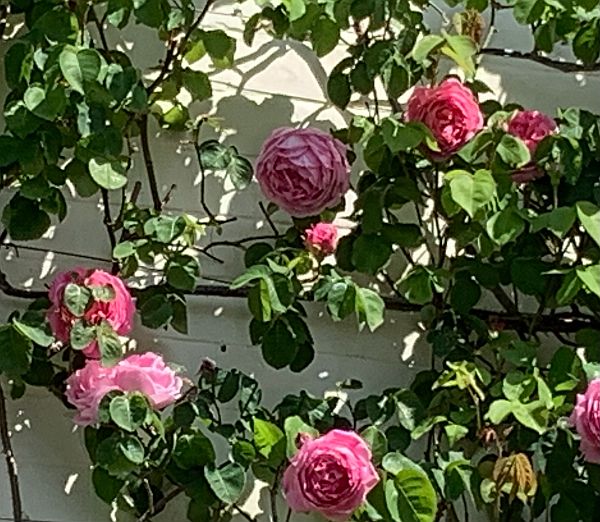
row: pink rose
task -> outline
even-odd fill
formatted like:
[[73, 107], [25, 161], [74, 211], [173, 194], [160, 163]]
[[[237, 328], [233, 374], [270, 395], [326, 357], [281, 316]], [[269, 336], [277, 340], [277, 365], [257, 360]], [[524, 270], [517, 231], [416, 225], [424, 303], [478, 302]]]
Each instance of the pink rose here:
[[83, 426], [95, 424], [98, 419], [98, 408], [101, 401], [104, 396], [111, 391], [120, 389], [114, 382], [115, 367], [110, 368], [106, 368], [101, 365], [99, 361], [93, 360], [88, 360], [85, 366], [74, 373], [66, 380], [67, 387], [65, 395], [69, 403], [73, 405], [79, 411], [74, 418], [75, 423]]
[[555, 120], [544, 114], [538, 111], [525, 110], [516, 112], [509, 121], [507, 129], [508, 133], [521, 139], [528, 147], [533, 156], [539, 143], [546, 137], [556, 131], [557, 127]]
[[305, 242], [308, 249], [317, 255], [328, 255], [334, 253], [336, 249], [338, 237], [338, 231], [336, 226], [330, 223], [321, 222], [311, 225], [305, 232]]
[[600, 464], [600, 379], [595, 379], [590, 382], [584, 394], [578, 394], [575, 407], [570, 418], [571, 423], [576, 429], [581, 438], [580, 449], [584, 456], [585, 460], [592, 463]]
[[[131, 295], [121, 279], [101, 270], [93, 270], [82, 268], [76, 268], [69, 271], [59, 273], [52, 282], [49, 289], [49, 298], [52, 304], [47, 314], [47, 319], [56, 338], [64, 343], [69, 343], [71, 327], [78, 318], [71, 313], [64, 303], [64, 291], [68, 284], [72, 283], [92, 289], [94, 287], [105, 287], [112, 295], [111, 300], [104, 300], [92, 298], [82, 317], [86, 325], [97, 325], [105, 320], [119, 335], [125, 335], [131, 331], [135, 306]], [[100, 353], [97, 341], [93, 341], [82, 351], [86, 356], [92, 358], [100, 358]]]
[[[538, 145], [545, 137], [556, 132], [557, 128], [555, 120], [544, 114], [538, 111], [533, 111], [526, 110], [516, 112], [510, 120], [507, 126], [507, 132], [521, 139], [527, 146], [532, 156], [534, 155]], [[511, 177], [515, 183], [527, 183], [543, 176], [544, 172], [532, 161], [523, 167], [514, 172]]]
[[343, 144], [326, 133], [314, 128], [303, 129], [281, 128], [274, 131], [264, 143], [256, 163], [257, 179], [265, 196], [294, 217], [303, 217], [317, 215], [326, 209], [338, 205], [349, 188], [350, 169], [346, 156], [346, 150]]
[[84, 425], [90, 425], [98, 422], [98, 407], [103, 397], [111, 391], [115, 390], [123, 392], [140, 392], [145, 394], [153, 408], [161, 409], [173, 403], [180, 398], [183, 385], [182, 379], [170, 368], [166, 364], [161, 356], [152, 352], [147, 352], [143, 354], [134, 354], [122, 360], [115, 366], [108, 368], [101, 366], [100, 362], [95, 360], [88, 360], [83, 368], [78, 370], [67, 379], [67, 386], [66, 397], [69, 403], [76, 407], [78, 412], [74, 419], [77, 424]]
[[120, 361], [115, 368], [114, 381], [117, 386], [124, 391], [137, 391], [145, 394], [154, 408], [161, 409], [173, 403], [181, 397], [183, 382], [176, 372], [167, 366], [161, 356], [152, 352], [148, 352], [141, 354], [134, 354]]
[[316, 439], [305, 436], [304, 442], [283, 475], [283, 487], [287, 501], [292, 510], [302, 512], [317, 511], [330, 520], [340, 521], [347, 520], [351, 515], [365, 500], [368, 493], [379, 481], [379, 477], [371, 461], [371, 452], [367, 443], [354, 432], [335, 429]]
[[484, 119], [477, 100], [470, 89], [465, 86], [456, 78], [451, 77], [434, 87], [416, 87], [413, 92], [408, 102], [406, 118], [409, 121], [415, 121], [422, 122], [430, 129], [438, 144], [440, 151], [430, 151], [430, 156], [435, 159], [443, 160], [455, 153], [473, 137], [483, 127]]

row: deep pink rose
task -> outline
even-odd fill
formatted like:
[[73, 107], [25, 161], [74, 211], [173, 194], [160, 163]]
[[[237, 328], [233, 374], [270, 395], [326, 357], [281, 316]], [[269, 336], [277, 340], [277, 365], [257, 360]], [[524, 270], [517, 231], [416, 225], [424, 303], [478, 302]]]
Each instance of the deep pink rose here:
[[305, 232], [306, 240], [305, 238], [306, 245], [309, 250], [317, 255], [328, 255], [334, 253], [336, 249], [338, 237], [338, 231], [336, 226], [330, 223], [321, 222], [311, 225]]
[[83, 426], [95, 424], [98, 419], [98, 408], [101, 401], [104, 396], [111, 391], [120, 389], [114, 382], [115, 367], [109, 368], [103, 367], [98, 360], [88, 360], [85, 366], [74, 373], [66, 380], [67, 387], [65, 395], [69, 403], [75, 406], [78, 412], [74, 419], [76, 423]]
[[543, 139], [557, 130], [557, 126], [555, 120], [541, 112], [529, 110], [525, 110], [516, 112], [509, 121], [507, 129], [508, 133], [521, 139], [528, 147], [532, 155], [535, 153], [538, 145]]
[[303, 217], [317, 215], [326, 209], [335, 206], [341, 202], [343, 196], [349, 189], [350, 168], [346, 156], [346, 149], [342, 143], [325, 132], [312, 128], [303, 129], [281, 128], [274, 131], [263, 145], [256, 164], [257, 179], [265, 196], [291, 215], [297, 217]]
[[166, 364], [161, 356], [152, 352], [131, 355], [110, 368], [105, 368], [97, 360], [88, 360], [83, 368], [77, 371], [68, 378], [66, 395], [67, 401], [77, 408], [78, 413], [75, 417], [75, 423], [82, 425], [90, 425], [98, 422], [98, 407], [103, 397], [111, 391], [116, 390], [123, 392], [141, 392], [147, 397], [153, 408], [161, 409], [173, 403], [180, 398], [183, 385], [182, 379], [170, 368]]
[[[55, 278], [49, 287], [49, 298], [52, 304], [48, 311], [47, 316], [50, 326], [56, 338], [64, 343], [69, 343], [71, 327], [77, 319], [68, 309], [64, 303], [64, 292], [67, 285], [72, 283], [90, 288], [97, 287], [109, 288], [113, 295], [112, 299], [104, 301], [93, 298], [83, 314], [83, 320], [89, 325], [97, 325], [104, 321], [108, 322], [117, 334], [124, 335], [130, 332], [135, 311], [135, 306], [131, 295], [121, 279], [101, 270], [90, 270], [82, 267], [60, 273]], [[86, 356], [92, 358], [100, 358], [100, 352], [96, 341], [92, 341], [83, 351]]]
[[592, 463], [600, 464], [600, 379], [595, 379], [590, 382], [584, 394], [578, 394], [575, 407], [570, 418], [571, 423], [576, 429], [581, 438], [580, 449], [586, 460]]
[[122, 391], [138, 391], [145, 394], [154, 408], [161, 409], [173, 403], [181, 397], [183, 382], [176, 372], [167, 366], [161, 356], [152, 352], [147, 352], [142, 354], [134, 354], [120, 361], [115, 367], [114, 382]]
[[[516, 112], [510, 120], [507, 126], [507, 132], [521, 139], [527, 146], [532, 156], [534, 155], [538, 145], [545, 137], [556, 132], [557, 128], [555, 120], [545, 114], [538, 111], [525, 110]], [[527, 183], [543, 176], [544, 172], [532, 161], [523, 167], [514, 172], [511, 177], [514, 182], [519, 183]]]
[[413, 92], [408, 102], [406, 117], [407, 121], [415, 121], [422, 122], [430, 129], [438, 144], [440, 151], [430, 151], [430, 156], [435, 159], [446, 159], [468, 142], [483, 126], [484, 120], [477, 100], [470, 89], [461, 83], [458, 79], [451, 77], [434, 87], [416, 87]]
[[315, 440], [305, 436], [303, 444], [291, 461], [283, 476], [283, 487], [288, 504], [292, 510], [302, 512], [317, 511], [330, 520], [339, 521], [347, 520], [351, 515], [365, 500], [368, 493], [379, 481], [379, 477], [371, 461], [371, 451], [366, 442], [353, 431], [333, 430]]

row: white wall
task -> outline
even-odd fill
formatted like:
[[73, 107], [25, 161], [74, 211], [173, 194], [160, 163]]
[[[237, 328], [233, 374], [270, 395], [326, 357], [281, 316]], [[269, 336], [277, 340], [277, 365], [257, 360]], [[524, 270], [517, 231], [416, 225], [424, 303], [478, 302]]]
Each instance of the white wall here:
[[[224, 367], [236, 367], [256, 375], [263, 385], [267, 402], [273, 404], [285, 393], [305, 388], [316, 395], [334, 386], [339, 379], [354, 377], [366, 383], [364, 392], [379, 391], [388, 386], [408, 385], [413, 374], [428, 365], [429, 349], [419, 338], [416, 316], [388, 312], [386, 325], [374, 334], [358, 334], [353, 321], [334, 325], [319, 306], [310, 306], [310, 325], [315, 338], [317, 355], [313, 364], [300, 375], [269, 369], [262, 362], [257, 348], [250, 346], [247, 330], [249, 317], [244, 300], [199, 297], [190, 300], [190, 335], [182, 336], [170, 331], [151, 331], [138, 327], [135, 332], [141, 348], [163, 351], [167, 358], [195, 371], [201, 358], [208, 356]], [[297, 43], [274, 42], [260, 33], [251, 49], [239, 41], [236, 68], [213, 74], [215, 95], [212, 108], [220, 116], [239, 150], [253, 159], [270, 129], [283, 125], [316, 125], [326, 129], [343, 123], [344, 115], [327, 103], [324, 88], [326, 73], [340, 58], [338, 52], [319, 62], [309, 49]], [[68, 414], [57, 400], [41, 390], [29, 389], [24, 399], [10, 404], [13, 440], [18, 461], [25, 512], [35, 522], [97, 522], [109, 520], [109, 508], [96, 499], [90, 484], [89, 468], [80, 432], [74, 430]], [[600, 75], [568, 75], [528, 62], [487, 57], [483, 77], [491, 84], [499, 98], [518, 101], [527, 106], [551, 112], [558, 106], [577, 104], [600, 113]], [[178, 185], [169, 204], [169, 211], [200, 213], [197, 169], [190, 146], [179, 143], [183, 136], [163, 132], [154, 127], [152, 150], [163, 194], [173, 182]], [[68, 220], [34, 245], [44, 248], [108, 258], [110, 251], [97, 198], [70, 200]], [[256, 204], [260, 196], [256, 184], [240, 194], [213, 178], [208, 183], [209, 204], [224, 215], [238, 215], [239, 221], [226, 227], [223, 238], [237, 238], [266, 230]], [[57, 253], [42, 254], [21, 250], [19, 256], [5, 250], [1, 252], [0, 266], [14, 285], [41, 289], [57, 270], [87, 262]], [[164, 51], [160, 43], [148, 40], [146, 31], [133, 27], [127, 34], [132, 40], [121, 45], [132, 49], [134, 63], [153, 65]], [[206, 26], [223, 28], [240, 37], [243, 23], [236, 1], [220, 2], [206, 21]], [[202, 258], [204, 275], [229, 280], [242, 270], [240, 252], [225, 249], [215, 252], [225, 260], [223, 266]], [[530, 48], [521, 28], [514, 24], [507, 13], [501, 11], [498, 24], [503, 30], [492, 40], [492, 46]], [[3, 459], [0, 465], [0, 521], [12, 519]], [[2, 318], [12, 309], [23, 306], [24, 302], [0, 296]], [[158, 520], [185, 520], [185, 512], [177, 505]], [[208, 103], [192, 106], [192, 113], [204, 112], [212, 107]], [[143, 169], [138, 155], [134, 167], [135, 176], [141, 176]], [[266, 504], [254, 505], [255, 498], [248, 502], [260, 513]], [[439, 23], [439, 15], [431, 15], [431, 23]], [[352, 110], [362, 111], [362, 106], [355, 105]]]

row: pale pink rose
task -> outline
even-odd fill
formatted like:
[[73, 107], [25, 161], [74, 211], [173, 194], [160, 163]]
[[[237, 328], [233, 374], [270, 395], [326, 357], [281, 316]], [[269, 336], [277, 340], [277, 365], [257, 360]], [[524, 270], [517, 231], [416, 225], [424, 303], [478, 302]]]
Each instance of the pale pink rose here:
[[291, 215], [297, 217], [303, 217], [317, 215], [326, 209], [338, 205], [349, 188], [350, 169], [346, 156], [346, 149], [342, 143], [325, 132], [312, 128], [303, 129], [281, 128], [274, 131], [263, 145], [256, 163], [257, 180], [265, 196]]
[[328, 255], [334, 253], [337, 247], [338, 235], [338, 231], [336, 226], [330, 223], [321, 222], [311, 225], [305, 232], [305, 242], [308, 249], [312, 252], [318, 255]]
[[593, 463], [600, 464], [600, 379], [595, 379], [590, 382], [584, 394], [578, 394], [576, 404], [570, 418], [571, 423], [576, 429], [581, 438], [580, 449], [586, 461]]
[[302, 512], [317, 511], [330, 520], [339, 521], [347, 520], [351, 515], [365, 500], [368, 493], [379, 482], [379, 477], [371, 461], [372, 455], [369, 447], [365, 441], [354, 432], [335, 429], [316, 439], [304, 436], [302, 445], [284, 472], [283, 487], [288, 504], [292, 510]]
[[99, 405], [103, 397], [112, 390], [121, 390], [114, 382], [115, 367], [109, 368], [103, 367], [98, 360], [88, 360], [85, 366], [74, 373], [66, 380], [67, 389], [65, 394], [68, 402], [74, 406], [79, 411], [74, 418], [75, 423], [83, 426], [96, 424], [98, 420], [98, 411]]
[[451, 77], [442, 81], [437, 87], [424, 87], [420, 86], [415, 88], [408, 102], [406, 117], [407, 121], [416, 121], [421, 122], [429, 128], [436, 140], [440, 151], [429, 151], [430, 156], [435, 159], [443, 160], [455, 153], [473, 137], [483, 127], [484, 119], [477, 100], [471, 90], [460, 82], [457, 78]]
[[532, 155], [535, 153], [538, 145], [543, 139], [557, 130], [557, 126], [555, 120], [540, 111], [524, 110], [515, 113], [509, 121], [507, 129], [508, 133], [519, 138], [526, 144]]
[[166, 365], [162, 356], [152, 352], [147, 352], [142, 354], [134, 354], [120, 361], [115, 367], [114, 382], [122, 391], [137, 391], [145, 394], [154, 408], [161, 409], [173, 403], [181, 397], [183, 382], [176, 372]]
[[[131, 295], [121, 279], [101, 270], [86, 269], [80, 267], [57, 274], [49, 288], [49, 298], [52, 304], [47, 313], [47, 319], [56, 338], [63, 343], [69, 343], [71, 327], [77, 319], [68, 309], [64, 303], [64, 292], [67, 285], [73, 283], [90, 288], [96, 286], [109, 287], [114, 294], [113, 300], [105, 302], [93, 298], [82, 316], [87, 325], [97, 325], [104, 321], [108, 322], [117, 334], [124, 335], [130, 332], [135, 311], [135, 306]], [[88, 358], [99, 358], [101, 354], [97, 342], [93, 341], [82, 351]]]

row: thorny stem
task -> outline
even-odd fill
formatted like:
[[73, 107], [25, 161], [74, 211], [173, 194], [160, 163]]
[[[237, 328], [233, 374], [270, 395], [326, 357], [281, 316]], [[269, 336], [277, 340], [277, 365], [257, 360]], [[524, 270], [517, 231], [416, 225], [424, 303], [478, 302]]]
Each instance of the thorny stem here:
[[23, 522], [23, 513], [16, 460], [15, 459], [8, 427], [8, 418], [4, 393], [2, 386], [2, 382], [0, 380], [0, 437], [2, 444], [2, 452], [5, 456], [6, 464], [10, 487], [13, 516], [14, 522]]
[[269, 226], [275, 235], [275, 236], [279, 237], [280, 235], [278, 230], [262, 202], [259, 202], [259, 207], [267, 222]]
[[587, 64], [581, 64], [570, 62], [565, 62], [549, 58], [541, 55], [535, 52], [522, 52], [509, 49], [495, 48], [488, 47], [481, 50], [480, 54], [485, 55], [511, 58], [521, 60], [527, 60], [535, 62], [550, 68], [569, 73], [572, 72], [587, 72], [600, 71], [600, 63]]

